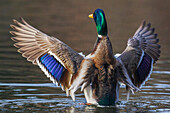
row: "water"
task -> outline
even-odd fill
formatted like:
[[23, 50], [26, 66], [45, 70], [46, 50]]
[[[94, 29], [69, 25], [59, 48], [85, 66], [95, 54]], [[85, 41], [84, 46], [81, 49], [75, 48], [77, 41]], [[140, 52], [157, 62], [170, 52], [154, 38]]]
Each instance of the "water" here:
[[[170, 58], [169, 47], [170, 39], [170, 31], [169, 33], [170, 25], [170, 2], [167, 0], [162, 1], [156, 0], [154, 2], [146, 0], [140, 1], [131, 0], [123, 1], [116, 1], [110, 0], [106, 1], [90, 0], [82, 1], [74, 0], [70, 1], [40, 0], [32, 1], [34, 0], [16, 0], [18, 1], [10, 0], [1, 0], [0, 3], [0, 112], [65, 112], [69, 113], [80, 112], [99, 112], [103, 113], [114, 112], [170, 112]], [[142, 90], [134, 95], [131, 95], [130, 99], [127, 103], [125, 89], [121, 88], [120, 103], [114, 107], [101, 107], [80, 105], [80, 103], [85, 102], [83, 93], [79, 91], [76, 94], [76, 102], [73, 102], [70, 97], [66, 97], [65, 93], [61, 89], [50, 82], [39, 68], [26, 61], [26, 59], [22, 58], [20, 54], [16, 52], [16, 48], [12, 46], [14, 42], [10, 38], [9, 30], [11, 30], [9, 26], [12, 22], [12, 18], [17, 18], [21, 16], [34, 26], [48, 34], [58, 37], [59, 39], [67, 44], [75, 50], [79, 52], [83, 51], [86, 55], [91, 52], [96, 38], [96, 29], [93, 20], [88, 19], [88, 14], [93, 12], [97, 8], [101, 8], [105, 11], [108, 23], [109, 31], [109, 35], [112, 42], [114, 52], [116, 53], [124, 50], [128, 38], [133, 35], [138, 26], [143, 19], [150, 21], [155, 28], [157, 33], [159, 34], [160, 42], [162, 46], [161, 51], [162, 51], [160, 59], [154, 66], [154, 72], [149, 80], [145, 85]]]

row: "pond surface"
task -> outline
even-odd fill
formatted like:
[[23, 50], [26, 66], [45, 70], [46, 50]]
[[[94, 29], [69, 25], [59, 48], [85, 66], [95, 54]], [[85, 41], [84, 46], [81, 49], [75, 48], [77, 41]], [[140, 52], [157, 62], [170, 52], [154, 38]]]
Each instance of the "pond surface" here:
[[[66, 113], [83, 112], [111, 113], [128, 112], [170, 112], [170, 38], [170, 2], [167, 0], [162, 1], [158, 0], [151, 1], [145, 0], [139, 1], [133, 0], [119, 1], [107, 0], [109, 1], [91, 0], [72, 0], [68, 1], [58, 0], [14, 0], [1, 0], [0, 3], [0, 112], [68, 112]], [[21, 57], [21, 54], [17, 53], [16, 48], [13, 46], [14, 42], [10, 40], [11, 35], [8, 33], [11, 29], [9, 26], [12, 22], [13, 17], [17, 19], [21, 16], [32, 25], [48, 34], [56, 37], [67, 44], [75, 50], [79, 52], [83, 52], [86, 55], [92, 51], [93, 45], [96, 39], [96, 29], [93, 20], [88, 19], [88, 14], [92, 13], [97, 8], [101, 8], [105, 11], [108, 23], [110, 40], [111, 40], [114, 52], [119, 53], [123, 51], [126, 46], [127, 39], [133, 34], [143, 19], [150, 21], [155, 28], [160, 40], [161, 47], [161, 56], [158, 62], [154, 66], [154, 71], [149, 80], [142, 89], [142, 91], [138, 92], [134, 95], [131, 95], [130, 99], [127, 103], [125, 89], [122, 87], [120, 91], [120, 103], [114, 107], [101, 107], [80, 105], [80, 103], [85, 102], [83, 92], [77, 91], [76, 96], [76, 102], [73, 102], [70, 97], [66, 97], [66, 94], [61, 89], [50, 82], [39, 68], [26, 61], [26, 59]]]

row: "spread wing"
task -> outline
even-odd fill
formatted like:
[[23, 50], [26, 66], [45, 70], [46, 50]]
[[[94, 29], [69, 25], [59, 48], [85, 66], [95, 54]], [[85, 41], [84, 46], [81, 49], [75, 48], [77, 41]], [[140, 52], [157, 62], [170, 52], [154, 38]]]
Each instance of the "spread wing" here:
[[141, 88], [142, 86], [145, 82], [149, 78], [152, 71], [152, 67], [153, 65], [158, 59], [160, 55], [160, 45], [158, 44], [159, 40], [157, 37], [157, 34], [154, 34], [154, 28], [151, 28], [151, 27], [150, 23], [146, 25], [145, 26], [145, 21], [144, 21], [135, 33], [133, 37], [131, 38], [129, 38], [127, 46], [123, 53], [119, 56], [119, 57], [125, 66], [127, 70], [128, 74], [132, 81], [135, 86]]
[[75, 79], [74, 75], [75, 75], [80, 67], [81, 63], [84, 58], [84, 57], [79, 54], [68, 46], [56, 38], [47, 35], [35, 28], [28, 24], [25, 20], [21, 18], [22, 23], [21, 23], [16, 20], [14, 20], [15, 25], [11, 25], [11, 27], [16, 31], [13, 31], [9, 32], [15, 36], [11, 39], [18, 43], [15, 43], [14, 46], [18, 48], [18, 52], [22, 53], [22, 56], [26, 58], [29, 61], [36, 65], [38, 65], [41, 69], [53, 82], [54, 83], [59, 84], [57, 85], [61, 84], [63, 90], [66, 90], [67, 95], [69, 95], [69, 91], [68, 89], [70, 88], [71, 84]]

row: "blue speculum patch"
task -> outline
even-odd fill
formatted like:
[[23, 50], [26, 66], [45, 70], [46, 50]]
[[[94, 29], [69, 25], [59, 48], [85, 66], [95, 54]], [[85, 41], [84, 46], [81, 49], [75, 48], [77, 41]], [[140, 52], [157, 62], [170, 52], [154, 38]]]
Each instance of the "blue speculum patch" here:
[[137, 69], [135, 74], [137, 75], [138, 80], [142, 82], [149, 76], [152, 66], [152, 58], [148, 55], [145, 53], [145, 54], [138, 68], [139, 69]]
[[53, 77], [55, 80], [59, 81], [62, 75], [64, 68], [53, 56], [46, 53], [47, 54], [45, 54], [39, 58], [39, 60], [44, 66]]

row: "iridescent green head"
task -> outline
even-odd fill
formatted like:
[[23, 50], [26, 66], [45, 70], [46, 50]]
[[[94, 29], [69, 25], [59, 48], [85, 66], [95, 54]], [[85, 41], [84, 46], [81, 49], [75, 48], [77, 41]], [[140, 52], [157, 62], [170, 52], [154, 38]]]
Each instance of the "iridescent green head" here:
[[98, 35], [107, 36], [107, 25], [104, 12], [102, 9], [96, 9], [94, 13], [89, 15], [89, 18], [93, 18], [96, 24], [96, 28], [97, 28]]

